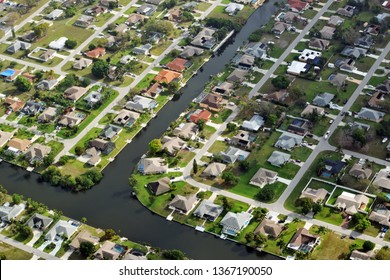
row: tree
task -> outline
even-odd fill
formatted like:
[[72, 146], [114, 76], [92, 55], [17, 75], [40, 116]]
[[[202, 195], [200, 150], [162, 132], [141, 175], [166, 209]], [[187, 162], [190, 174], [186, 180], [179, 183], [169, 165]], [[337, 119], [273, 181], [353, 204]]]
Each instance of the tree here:
[[360, 128], [355, 128], [357, 129], [354, 129], [351, 136], [352, 136], [354, 143], [357, 142], [361, 145], [361, 147], [365, 146], [367, 142], [366, 133], [364, 129]]
[[312, 210], [315, 214], [321, 212], [322, 210], [322, 205], [319, 203], [314, 203], [312, 206]]
[[370, 241], [366, 240], [363, 244], [363, 250], [366, 252], [373, 250], [375, 247], [375, 243], [374, 243]]
[[100, 181], [103, 177], [102, 173], [98, 170], [95, 168], [91, 168], [93, 169], [90, 169], [83, 174], [81, 175], [89, 178], [92, 182], [96, 183]]
[[205, 121], [203, 119], [199, 119], [197, 123], [197, 124], [199, 131], [203, 131], [203, 130], [205, 126]]
[[161, 151], [162, 149], [162, 144], [160, 140], [161, 139], [153, 139], [153, 140], [149, 142], [149, 148], [152, 154], [155, 154]]
[[362, 232], [371, 226], [371, 222], [365, 217], [359, 221], [355, 228], [358, 231]]
[[101, 241], [109, 240], [113, 238], [116, 234], [116, 232], [112, 229], [107, 229], [106, 231], [105, 229], [105, 234], [101, 237]]
[[196, 174], [198, 173], [198, 165], [196, 160], [194, 158], [193, 165], [193, 173]]
[[237, 129], [237, 125], [233, 123], [229, 122], [231, 123], [228, 123], [226, 127], [229, 132], [233, 132]]
[[183, 260], [185, 259], [185, 255], [182, 251], [178, 250], [174, 249], [176, 250], [167, 250], [162, 253], [162, 255], [165, 259], [170, 260]]
[[38, 25], [33, 27], [33, 31], [36, 36], [40, 38], [41, 37], [45, 36], [46, 35], [49, 28], [49, 24], [47, 23], [42, 23]]
[[85, 147], [81, 146], [76, 146], [75, 148], [75, 152], [77, 156], [81, 156], [85, 151]]
[[265, 186], [265, 187], [261, 189], [257, 196], [257, 198], [261, 201], [267, 202], [272, 201], [275, 197], [275, 193], [274, 189], [267, 186]]
[[108, 73], [110, 67], [108, 61], [98, 60], [93, 63], [93, 65], [91, 71], [94, 76], [99, 79], [106, 77]]
[[22, 200], [22, 196], [21, 196], [18, 194], [14, 193], [12, 196], [12, 200], [14, 204], [20, 204]]
[[234, 205], [232, 201], [227, 199], [226, 197], [222, 197], [222, 204], [224, 209], [226, 209], [226, 211], [230, 211], [233, 207]]
[[166, 9], [170, 9], [176, 6], [177, 4], [177, 0], [166, 0], [168, 1], [164, 1], [163, 6]]
[[65, 16], [68, 18], [73, 17], [75, 14], [76, 16], [77, 10], [75, 6], [70, 6], [66, 8], [65, 11]]
[[89, 256], [94, 252], [95, 248], [93, 244], [94, 243], [88, 242], [81, 242], [80, 245], [79, 249], [81, 254], [87, 257], [88, 256]]
[[136, 186], [138, 182], [134, 175], [132, 175], [129, 179], [129, 185], [132, 187]]
[[15, 85], [19, 91], [26, 92], [31, 90], [32, 86], [32, 85], [28, 79], [22, 76], [18, 76], [15, 81]]
[[301, 198], [296, 201], [296, 205], [299, 207], [301, 207], [301, 213], [305, 215], [311, 211], [313, 207], [313, 200], [309, 198]]
[[251, 166], [249, 161], [247, 160], [243, 160], [245, 161], [240, 161], [239, 164], [239, 166], [242, 171], [248, 171], [250, 169], [250, 165]]
[[156, 20], [152, 19], [152, 20], [149, 19], [145, 25], [144, 30], [145, 30], [145, 34], [146, 38], [151, 32], [158, 32], [163, 34], [167, 36], [174, 34], [175, 30], [175, 29], [172, 23], [167, 21], [160, 20]]
[[288, 78], [287, 77], [283, 75], [284, 76], [278, 76], [275, 78], [273, 78], [271, 82], [273, 86], [279, 89], [285, 89], [289, 86], [290, 82]]
[[238, 177], [237, 177], [230, 171], [224, 171], [221, 176], [222, 178], [225, 182], [226, 183], [230, 185], [235, 185], [237, 184], [239, 180]]
[[172, 81], [172, 82], [168, 84], [167, 89], [168, 94], [176, 94], [180, 88], [180, 84], [178, 82]]
[[70, 49], [74, 49], [77, 45], [77, 41], [68, 39], [65, 43], [65, 46]]
[[183, 11], [182, 16], [181, 14], [181, 19], [183, 22], [187, 22], [195, 20], [194, 19], [194, 18], [193, 14], [187, 11]]
[[53, 164], [55, 159], [53, 154], [51, 154], [47, 155], [47, 156], [43, 158], [43, 164], [46, 166], [52, 165]]
[[86, 222], [87, 224], [87, 218], [86, 217], [82, 217], [80, 221], [80, 222], [85, 224]]

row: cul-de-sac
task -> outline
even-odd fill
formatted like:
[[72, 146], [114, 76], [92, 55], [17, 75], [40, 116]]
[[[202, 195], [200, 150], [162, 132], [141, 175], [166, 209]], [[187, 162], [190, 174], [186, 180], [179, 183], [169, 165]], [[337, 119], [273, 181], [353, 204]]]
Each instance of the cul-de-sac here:
[[390, 27], [390, 1], [376, 0], [38, 0], [0, 0], [0, 259], [91, 260], [234, 259], [390, 260]]

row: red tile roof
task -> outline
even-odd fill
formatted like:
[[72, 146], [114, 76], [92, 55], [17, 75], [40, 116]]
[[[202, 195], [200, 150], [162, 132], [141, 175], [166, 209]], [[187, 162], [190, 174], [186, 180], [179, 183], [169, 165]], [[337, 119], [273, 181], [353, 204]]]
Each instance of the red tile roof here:
[[166, 65], [168, 69], [175, 71], [180, 72], [184, 71], [186, 69], [186, 65], [185, 64], [189, 61], [181, 58], [175, 58], [174, 60]]
[[211, 112], [210, 112], [207, 110], [203, 110], [198, 113], [193, 113], [190, 117], [190, 121], [196, 123], [201, 119], [205, 121], [207, 121], [209, 120], [211, 116]]
[[297, 11], [301, 11], [305, 9], [306, 7], [307, 9], [308, 4], [309, 3], [298, 0], [288, 0], [288, 4], [290, 5], [290, 8], [293, 8], [297, 10]]
[[86, 53], [87, 56], [91, 58], [98, 58], [105, 55], [106, 52], [105, 48], [97, 47], [99, 48], [96, 48]]

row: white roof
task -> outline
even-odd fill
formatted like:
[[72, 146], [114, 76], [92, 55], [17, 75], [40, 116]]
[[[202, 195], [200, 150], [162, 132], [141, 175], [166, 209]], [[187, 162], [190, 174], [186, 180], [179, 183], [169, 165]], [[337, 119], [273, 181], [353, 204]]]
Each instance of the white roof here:
[[303, 62], [297, 61], [293, 61], [288, 67], [287, 71], [288, 73], [297, 75], [301, 74], [301, 73], [306, 71], [306, 68], [305, 68], [307, 64]]
[[303, 61], [307, 61], [309, 59], [313, 60], [314, 59], [317, 57], [321, 57], [321, 52], [310, 50], [312, 49], [304, 49], [300, 55], [299, 58], [299, 60]]
[[65, 46], [65, 42], [69, 39], [66, 37], [60, 37], [60, 38], [56, 40], [51, 42], [49, 45], [49, 47], [53, 49], [60, 50], [64, 48]]

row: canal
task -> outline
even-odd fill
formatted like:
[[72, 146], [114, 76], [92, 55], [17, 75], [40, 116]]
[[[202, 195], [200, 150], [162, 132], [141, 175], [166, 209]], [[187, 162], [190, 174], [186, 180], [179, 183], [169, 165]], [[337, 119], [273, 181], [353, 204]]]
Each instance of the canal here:
[[255, 253], [244, 246], [226, 240], [222, 240], [209, 234], [197, 232], [192, 228], [173, 222], [169, 222], [157, 215], [153, 214], [136, 200], [130, 196], [130, 189], [128, 185], [128, 178], [142, 155], [147, 151], [149, 142], [155, 138], [159, 138], [167, 128], [203, 89], [203, 85], [208, 81], [210, 76], [215, 75], [223, 70], [238, 49], [251, 33], [266, 23], [276, 11], [275, 1], [269, 1], [253, 13], [244, 27], [219, 50], [217, 54], [206, 63], [198, 74], [192, 78], [182, 90], [182, 94], [168, 103], [139, 135], [130, 143], [104, 171], [104, 179], [92, 189], [83, 193], [73, 193], [38, 182], [38, 174], [29, 174], [20, 168], [16, 167], [4, 162], [0, 164], [0, 183], [12, 193], [18, 193], [45, 204], [50, 208], [61, 210], [65, 215], [77, 219], [86, 217], [90, 225], [101, 228], [112, 228], [119, 234], [134, 241], [143, 242], [165, 249], [181, 249], [192, 259], [277, 259], [273, 256], [265, 253]]

